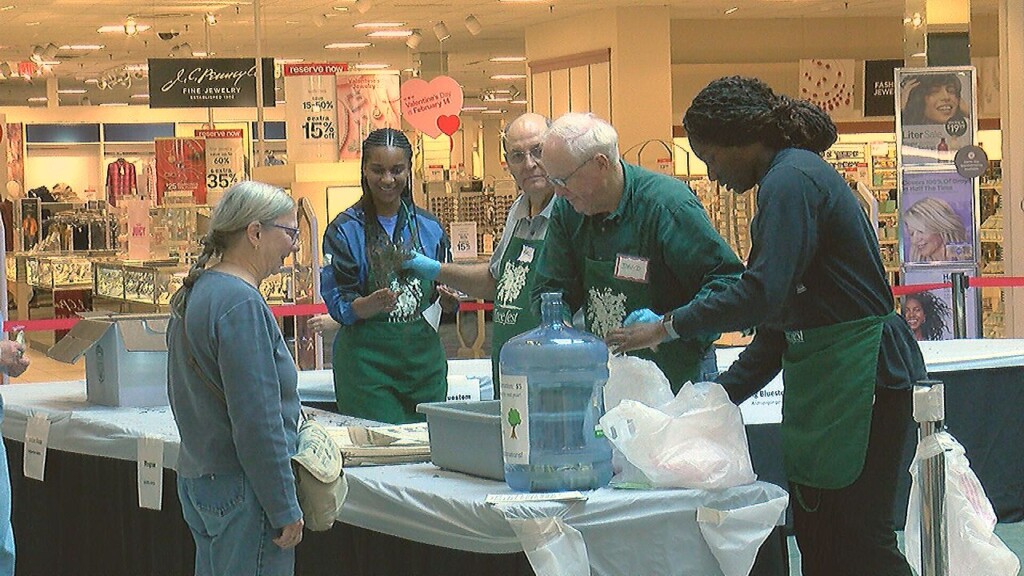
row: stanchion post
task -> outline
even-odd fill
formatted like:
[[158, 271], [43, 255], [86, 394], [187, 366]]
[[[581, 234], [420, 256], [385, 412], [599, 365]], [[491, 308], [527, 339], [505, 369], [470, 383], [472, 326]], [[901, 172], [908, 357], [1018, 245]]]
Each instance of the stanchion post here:
[[962, 272], [956, 272], [951, 275], [952, 293], [952, 303], [953, 335], [954, 339], [963, 339], [967, 337], [966, 298], [966, 290], [968, 283], [966, 274]]
[[[940, 450], [938, 454], [921, 462], [920, 474], [922, 489], [920, 523], [922, 576], [948, 576], [948, 553], [945, 516], [945, 468], [944, 455]], [[921, 380], [914, 386], [913, 407], [914, 419], [919, 425], [919, 442], [929, 436], [942, 431], [944, 418], [944, 388], [942, 382], [935, 380]]]

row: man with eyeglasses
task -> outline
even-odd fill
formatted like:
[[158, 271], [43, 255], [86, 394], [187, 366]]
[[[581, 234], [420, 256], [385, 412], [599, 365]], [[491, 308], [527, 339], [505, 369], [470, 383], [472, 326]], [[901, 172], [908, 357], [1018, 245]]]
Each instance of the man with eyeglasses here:
[[[723, 289], [735, 282], [744, 267], [733, 251], [714, 229], [696, 196], [683, 181], [627, 163], [619, 157], [617, 132], [610, 124], [589, 114], [568, 113], [555, 121], [544, 139], [542, 161], [557, 198], [552, 209], [544, 254], [540, 259], [533, 295], [533, 308], [539, 308], [540, 294], [559, 290], [571, 312], [582, 308], [586, 329], [602, 338], [612, 329], [638, 321], [650, 321], [694, 299]], [[665, 342], [656, 348], [637, 351], [635, 355], [655, 361], [668, 378], [674, 393], [687, 381], [711, 380], [718, 373], [713, 343], [719, 334], [703, 334], [698, 338]]]
[[553, 189], [541, 164], [542, 141], [551, 121], [543, 116], [529, 112], [516, 118], [504, 129], [503, 138], [507, 167], [521, 193], [510, 208], [501, 238], [489, 263], [471, 264], [440, 263], [418, 254], [405, 265], [421, 275], [462, 291], [473, 297], [494, 300], [492, 343], [492, 367], [495, 396], [500, 394], [498, 363], [500, 350], [504, 343], [516, 335], [534, 328], [539, 324], [539, 316], [530, 304], [531, 287], [536, 275], [536, 264], [544, 250], [544, 242], [554, 197]]

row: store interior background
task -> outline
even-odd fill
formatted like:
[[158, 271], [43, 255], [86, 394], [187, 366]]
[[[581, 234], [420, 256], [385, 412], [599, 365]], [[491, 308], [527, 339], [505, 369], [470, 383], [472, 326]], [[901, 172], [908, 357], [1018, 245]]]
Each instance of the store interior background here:
[[[679, 123], [690, 100], [710, 79], [729, 74], [757, 75], [782, 93], [798, 96], [801, 59], [854, 59], [857, 91], [852, 114], [837, 119], [843, 143], [894, 143], [894, 118], [862, 116], [863, 61], [905, 58], [908, 33], [907, 14], [923, 9], [927, 31], [969, 31], [971, 64], [978, 68], [979, 139], [991, 159], [1003, 161], [1005, 274], [1020, 275], [1024, 268], [1013, 242], [1024, 218], [1016, 209], [1024, 194], [1009, 178], [1021, 179], [1023, 153], [1005, 149], [1010, 127], [1024, 122], [1020, 117], [1021, 63], [1022, 8], [1017, 0], [672, 0], [655, 4], [611, 0], [503, 1], [335, 0], [261, 1], [263, 55], [280, 61], [345, 62], [353, 69], [398, 71], [403, 79], [448, 74], [460, 82], [466, 95], [461, 130], [455, 134], [450, 157], [447, 138], [423, 139], [424, 155], [443, 163], [452, 180], [476, 178], [487, 184], [508, 183], [498, 135], [504, 122], [529, 109], [555, 117], [569, 110], [589, 110], [612, 121], [619, 131], [625, 159], [653, 168], [666, 153], [666, 146], [640, 146], [653, 140], [671, 144], [675, 175], [698, 177], [706, 170], [690, 153]], [[255, 53], [253, 2], [219, 1], [122, 2], [105, 0], [0, 0], [0, 61], [13, 65], [28, 60], [35, 46], [56, 45], [53, 63], [34, 78], [0, 77], [0, 111], [10, 123], [174, 123], [176, 135], [187, 135], [211, 119], [220, 127], [244, 127], [256, 156], [255, 109], [150, 109], [146, 103], [145, 59], [178, 56], [253, 57]], [[26, 146], [24, 190], [65, 182], [82, 195], [102, 196], [104, 167], [112, 157], [150, 154], [149, 145], [102, 141], [96, 143]], [[301, 176], [295, 166], [258, 168], [254, 176], [290, 186], [294, 194], [312, 201], [321, 229], [358, 191], [330, 207], [324, 187], [333, 178], [358, 179], [358, 166], [351, 162], [328, 168], [313, 163]], [[1006, 300], [1003, 335], [1024, 335], [1024, 313], [1013, 315], [1013, 307], [1024, 311], [1024, 293], [993, 297]], [[414, 31], [422, 37], [414, 50], [406, 38], [366, 38], [374, 30], [354, 27], [369, 22], [399, 23], [390, 29]], [[278, 77], [277, 106], [263, 111], [267, 123], [283, 123], [286, 94]], [[126, 74], [131, 80], [100, 90], [101, 78]], [[286, 155], [284, 140], [267, 140], [265, 151]], [[372, 42], [371, 46], [352, 49], [325, 49], [339, 42]], [[443, 22], [451, 36], [441, 41], [434, 29]], [[493, 57], [523, 57], [521, 62], [493, 62]], [[137, 29], [132, 36], [125, 32], [129, 17]], [[113, 27], [114, 33], [99, 33], [101, 26]], [[71, 49], [92, 44], [103, 48]]]

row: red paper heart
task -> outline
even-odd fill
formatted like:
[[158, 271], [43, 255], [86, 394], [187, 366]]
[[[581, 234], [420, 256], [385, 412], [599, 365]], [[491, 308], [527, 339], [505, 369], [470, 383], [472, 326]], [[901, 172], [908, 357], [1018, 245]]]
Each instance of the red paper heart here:
[[437, 118], [437, 127], [445, 134], [451, 136], [458, 130], [461, 124], [460, 119], [457, 115], [442, 115]]

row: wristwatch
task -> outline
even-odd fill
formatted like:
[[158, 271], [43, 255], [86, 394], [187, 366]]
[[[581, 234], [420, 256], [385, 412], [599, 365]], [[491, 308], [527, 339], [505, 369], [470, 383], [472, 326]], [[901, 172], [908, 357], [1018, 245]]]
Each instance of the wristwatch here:
[[671, 312], [664, 314], [662, 321], [662, 325], [666, 331], [668, 335], [667, 341], [675, 340], [679, 338], [679, 336], [675, 329], [673, 325], [673, 316]]

